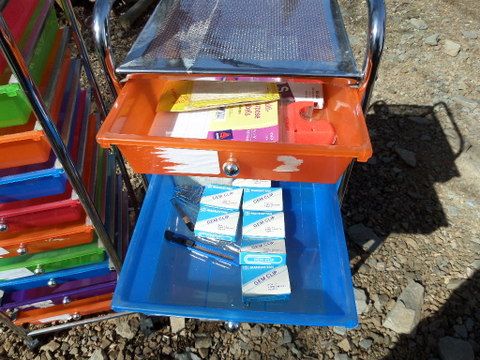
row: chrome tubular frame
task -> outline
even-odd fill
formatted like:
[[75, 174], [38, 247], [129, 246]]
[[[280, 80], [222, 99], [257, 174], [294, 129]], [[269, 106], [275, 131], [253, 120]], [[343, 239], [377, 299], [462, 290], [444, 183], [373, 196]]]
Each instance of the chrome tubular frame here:
[[[71, 159], [59, 133], [51, 119], [48, 109], [45, 105], [38, 89], [32, 79], [28, 68], [19, 49], [16, 44], [2, 15], [0, 13], [0, 47], [7, 61], [30, 102], [33, 110], [46, 135], [55, 154], [61, 163], [70, 182], [92, 223], [115, 269], [120, 273], [121, 263], [114, 246], [96, 209], [93, 202], [84, 186], [80, 176]], [[87, 318], [82, 320], [44, 328], [28, 332], [23, 327], [15, 325], [7, 315], [0, 313], [0, 322], [23, 339], [30, 348], [36, 346], [39, 342], [32, 337], [42, 334], [61, 330], [88, 323], [126, 315], [129, 313], [115, 313]], [[70, 0], [61, 0], [67, 16], [72, 26], [75, 41], [78, 47], [87, 76], [94, 93], [99, 110], [104, 117], [107, 110], [94, 76], [85, 46], [76, 22]]]
[[44, 102], [37, 87], [32, 78], [22, 55], [3, 17], [0, 14], [0, 46], [7, 61], [31, 104], [33, 110], [45, 133], [56, 156], [62, 165], [73, 188], [77, 194], [98, 235], [98, 236], [106, 250], [115, 269], [119, 272], [121, 268], [121, 263], [110, 238], [89, 194], [85, 188], [80, 175], [76, 168], [60, 135], [50, 116], [49, 111]]
[[[65, 13], [73, 32], [74, 41], [81, 54], [82, 63], [87, 77], [91, 85], [97, 105], [101, 114], [102, 120], [104, 120], [108, 113], [108, 109], [103, 98], [97, 81], [94, 75], [90, 61], [88, 56], [88, 52], [73, 10], [70, 0], [60, 0]], [[118, 165], [127, 191], [135, 212], [138, 213], [139, 209], [139, 204], [140, 202], [136, 195], [129, 176], [125, 162], [120, 152], [117, 147], [112, 147]]]
[[109, 21], [109, 16], [115, 0], [97, 0], [95, 2], [93, 14], [93, 23], [92, 27], [97, 53], [104, 68], [107, 77], [107, 81], [114, 96], [117, 97], [118, 93], [121, 88], [120, 80], [116, 75], [110, 40]]

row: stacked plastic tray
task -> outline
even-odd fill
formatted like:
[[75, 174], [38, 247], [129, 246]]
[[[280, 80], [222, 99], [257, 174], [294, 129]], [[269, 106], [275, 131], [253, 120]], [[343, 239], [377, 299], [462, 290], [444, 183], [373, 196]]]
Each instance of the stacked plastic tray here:
[[[111, 310], [112, 293], [116, 283], [116, 273], [111, 270], [108, 259], [87, 216], [62, 167], [52, 150], [41, 127], [32, 111], [26, 96], [7, 66], [5, 59], [0, 57], [0, 169], [0, 283], [1, 297], [0, 310], [7, 313], [17, 325], [29, 323], [48, 323]], [[115, 227], [115, 218], [121, 214], [121, 224], [128, 224], [127, 214], [116, 205], [125, 204], [125, 194], [118, 190], [122, 184], [116, 174], [113, 156], [97, 147], [95, 138], [99, 125], [99, 116], [92, 111], [90, 89], [82, 87], [80, 81], [82, 68], [80, 59], [72, 57], [70, 49], [71, 34], [69, 28], [60, 28], [52, 0], [11, 0], [4, 7], [2, 13], [29, 67], [30, 72], [37, 85], [73, 161], [82, 177], [85, 186], [100, 212], [103, 221], [107, 222], [112, 238], [117, 231], [128, 232], [128, 226]]]

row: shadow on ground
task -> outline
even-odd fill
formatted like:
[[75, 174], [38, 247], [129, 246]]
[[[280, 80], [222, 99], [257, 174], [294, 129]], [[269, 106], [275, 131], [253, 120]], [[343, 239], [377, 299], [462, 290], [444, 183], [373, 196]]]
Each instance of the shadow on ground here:
[[[354, 224], [362, 224], [373, 230], [382, 242], [392, 233], [421, 234], [429, 234], [441, 227], [448, 227], [447, 217], [434, 187], [436, 183], [442, 183], [460, 175], [455, 163], [456, 158], [463, 152], [464, 141], [450, 110], [443, 102], [430, 106], [404, 105], [389, 105], [383, 102], [377, 102], [371, 106], [367, 121], [373, 147], [374, 156], [366, 163], [356, 163], [353, 169], [343, 207], [345, 225], [347, 229]], [[360, 256], [361, 260], [355, 263], [354, 274], [368, 257], [368, 253], [352, 242], [349, 246], [351, 259]], [[448, 136], [453, 139], [449, 142], [444, 128], [448, 129]], [[456, 150], [452, 149], [450, 142], [456, 143]]]
[[401, 336], [395, 346], [383, 360], [400, 360], [440, 359], [441, 357], [438, 353], [440, 339], [447, 336], [454, 337], [470, 343], [471, 349], [464, 343], [453, 340], [455, 342], [445, 344], [444, 348], [452, 352], [450, 356], [442, 359], [454, 360], [474, 359], [472, 351], [478, 354], [480, 350], [480, 271], [478, 271], [454, 291], [446, 303], [433, 315], [422, 320], [412, 334]]
[[[367, 120], [375, 155], [367, 164], [355, 164], [353, 170], [343, 208], [346, 228], [356, 224], [362, 224], [373, 230], [380, 239], [380, 248], [391, 233], [410, 234], [429, 234], [440, 228], [449, 226], [446, 214], [435, 190], [435, 184], [442, 183], [461, 176], [454, 162], [464, 150], [464, 139], [449, 108], [443, 102], [430, 106], [404, 105], [389, 105], [380, 101], [371, 106]], [[423, 319], [412, 334], [402, 336], [385, 360], [396, 359], [440, 359], [438, 351], [439, 339], [446, 336], [454, 336], [458, 339], [466, 339], [470, 335], [469, 341], [475, 351], [479, 352], [480, 332], [478, 325], [480, 318], [480, 271], [455, 290], [444, 306], [433, 315]], [[351, 241], [349, 245], [351, 259], [355, 259], [353, 273], [357, 271], [368, 258], [369, 253]], [[452, 348], [455, 355], [452, 359], [463, 359], [460, 351]]]

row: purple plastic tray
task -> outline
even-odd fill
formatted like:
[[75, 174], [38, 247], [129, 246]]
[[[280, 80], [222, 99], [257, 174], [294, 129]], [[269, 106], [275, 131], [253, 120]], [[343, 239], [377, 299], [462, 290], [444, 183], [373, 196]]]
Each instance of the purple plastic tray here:
[[109, 274], [92, 278], [77, 280], [50, 287], [42, 287], [26, 290], [22, 290], [4, 294], [0, 311], [4, 311], [8, 309], [18, 308], [25, 309], [47, 307], [89, 297], [105, 294], [113, 291], [115, 287], [117, 276], [116, 271]]

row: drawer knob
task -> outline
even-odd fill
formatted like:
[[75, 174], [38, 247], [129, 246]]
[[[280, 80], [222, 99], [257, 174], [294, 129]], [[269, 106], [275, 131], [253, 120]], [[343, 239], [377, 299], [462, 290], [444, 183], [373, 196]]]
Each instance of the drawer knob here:
[[20, 255], [24, 255], [28, 252], [27, 251], [26, 247], [22, 245], [23, 246], [21, 246], [17, 249], [17, 253]]
[[0, 223], [0, 232], [4, 232], [8, 231], [8, 225], [5, 223]]
[[44, 269], [40, 266], [42, 265], [37, 265], [37, 266], [34, 271], [35, 276], [36, 275], [40, 275], [44, 273]]
[[47, 283], [48, 287], [55, 287], [57, 284], [54, 278], [50, 278]]
[[229, 160], [223, 164], [223, 170], [226, 176], [231, 177], [235, 177], [240, 173], [240, 169], [238, 165], [235, 161], [231, 160]]

